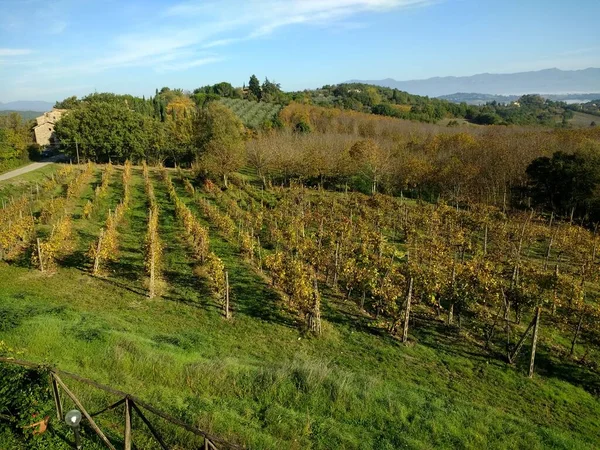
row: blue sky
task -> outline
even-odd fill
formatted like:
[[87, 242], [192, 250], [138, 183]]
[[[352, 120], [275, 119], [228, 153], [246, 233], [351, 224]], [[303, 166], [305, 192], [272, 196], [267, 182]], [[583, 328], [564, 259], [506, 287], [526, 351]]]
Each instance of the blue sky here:
[[223, 81], [242, 86], [254, 72], [261, 80], [266, 76], [280, 83], [285, 90], [311, 88], [352, 79], [379, 79], [388, 77], [403, 80], [452, 75], [459, 76], [485, 72], [504, 73], [552, 68], [577, 69], [600, 66], [600, 0], [374, 0], [198, 0], [194, 1], [122, 0], [0, 0], [0, 102], [20, 100], [55, 100], [96, 91], [152, 95], [155, 89], [166, 86], [188, 89]]

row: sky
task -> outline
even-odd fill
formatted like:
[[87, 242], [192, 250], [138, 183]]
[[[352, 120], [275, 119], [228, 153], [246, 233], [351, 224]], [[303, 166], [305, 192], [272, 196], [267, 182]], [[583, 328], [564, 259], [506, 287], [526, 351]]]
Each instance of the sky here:
[[0, 0], [0, 102], [23, 100], [56, 101], [72, 95], [82, 96], [94, 92], [110, 92], [149, 96], [162, 87], [190, 89], [226, 80], [239, 87], [253, 74], [280, 83], [284, 90], [299, 90], [356, 79], [420, 79], [438, 76], [463, 76], [481, 73], [507, 73], [554, 68], [573, 70], [600, 66], [600, 0], [205, 0]]

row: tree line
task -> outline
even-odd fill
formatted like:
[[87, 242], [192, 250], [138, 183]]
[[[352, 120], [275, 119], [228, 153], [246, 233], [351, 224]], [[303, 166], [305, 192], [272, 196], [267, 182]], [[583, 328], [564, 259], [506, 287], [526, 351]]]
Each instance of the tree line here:
[[32, 129], [35, 121], [25, 120], [18, 112], [12, 112], [6, 115], [0, 115], [0, 172], [4, 171], [28, 161], [38, 159], [40, 155], [40, 149], [35, 143]]
[[[82, 99], [67, 99], [58, 106], [71, 106], [71, 112], [57, 124], [56, 131], [65, 151], [74, 159], [78, 150], [81, 157], [100, 162], [146, 161], [170, 165], [194, 166], [198, 177], [220, 179], [226, 185], [231, 174], [248, 163], [265, 182], [289, 184], [291, 180], [341, 189], [349, 188], [368, 193], [380, 192], [435, 201], [441, 198], [453, 204], [484, 203], [504, 208], [537, 206], [561, 214], [594, 221], [600, 220], [600, 205], [596, 188], [600, 179], [598, 158], [600, 129], [596, 128], [572, 130], [529, 127], [512, 127], [450, 128], [347, 110], [293, 102], [281, 110], [277, 118], [278, 127], [251, 131], [245, 128], [232, 111], [219, 101], [197, 102], [193, 96], [220, 92], [235, 96], [233, 88], [222, 84], [200, 89], [195, 94], [164, 88], [148, 99], [116, 94], [93, 94]], [[262, 88], [256, 79], [247, 90]], [[574, 178], [578, 182], [567, 185], [565, 180]]]

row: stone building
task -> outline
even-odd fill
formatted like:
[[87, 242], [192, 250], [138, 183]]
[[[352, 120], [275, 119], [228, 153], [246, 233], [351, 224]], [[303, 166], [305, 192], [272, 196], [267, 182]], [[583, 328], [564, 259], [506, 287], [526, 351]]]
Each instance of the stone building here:
[[37, 144], [41, 146], [48, 146], [55, 143], [54, 130], [55, 123], [68, 111], [66, 109], [54, 109], [36, 118], [37, 125], [34, 128], [35, 139]]

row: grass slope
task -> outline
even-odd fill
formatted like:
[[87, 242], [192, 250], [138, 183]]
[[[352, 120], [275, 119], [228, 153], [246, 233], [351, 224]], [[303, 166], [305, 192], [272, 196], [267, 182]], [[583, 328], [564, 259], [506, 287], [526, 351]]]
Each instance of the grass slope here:
[[[559, 373], [527, 379], [522, 368], [513, 368], [484, 354], [465, 333], [449, 332], [443, 324], [417, 312], [411, 327], [411, 344], [405, 346], [348, 315], [359, 314], [334, 295], [326, 293], [323, 308], [324, 336], [318, 340], [304, 337], [277, 306], [277, 297], [264, 279], [239, 257], [237, 247], [221, 238], [215, 229], [210, 229], [212, 250], [224, 260], [232, 285], [233, 320], [225, 320], [202, 280], [196, 277], [163, 183], [152, 174], [160, 210], [160, 234], [165, 244], [164, 275], [167, 285], [163, 297], [150, 300], [144, 294], [142, 248], [147, 216], [141, 169], [135, 168], [133, 174], [131, 207], [121, 228], [121, 257], [104, 279], [89, 276], [89, 264], [84, 255], [105, 220], [107, 208], [114, 207], [121, 195], [120, 170], [116, 171], [104, 207], [88, 221], [79, 217], [82, 207], [93, 194], [91, 185], [73, 206], [77, 231], [77, 248], [54, 275], [41, 274], [22, 264], [0, 263], [0, 340], [23, 351], [22, 358], [51, 364], [132, 393], [177, 416], [230, 441], [261, 449], [404, 448], [424, 449], [435, 448], [554, 448], [585, 449], [598, 448], [600, 405], [597, 398]], [[121, 432], [118, 414], [101, 419], [100, 425], [117, 441]], [[104, 405], [107, 398], [88, 390], [74, 388], [87, 404]], [[199, 443], [182, 434], [174, 434], [170, 441], [184, 449]], [[136, 448], [154, 448], [141, 431], [135, 436]], [[199, 214], [178, 182], [178, 194]], [[550, 356], [540, 349], [540, 364]]]

